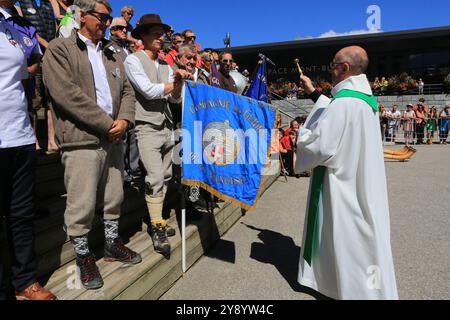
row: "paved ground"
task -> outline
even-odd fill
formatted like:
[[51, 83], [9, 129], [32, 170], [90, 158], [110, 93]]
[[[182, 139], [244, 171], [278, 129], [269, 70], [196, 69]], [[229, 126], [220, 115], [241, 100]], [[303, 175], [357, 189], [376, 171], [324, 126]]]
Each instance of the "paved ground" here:
[[[185, 277], [181, 279], [161, 299], [315, 299], [311, 294], [300, 292], [297, 283], [298, 261], [302, 235], [307, 192], [309, 179], [300, 179], [290, 178], [287, 184], [281, 177], [262, 198], [256, 211], [246, 215], [232, 228], [212, 250], [190, 269]], [[450, 146], [432, 145], [434, 146], [417, 146], [418, 152], [409, 163], [386, 162], [391, 218], [391, 238], [400, 299], [450, 299]]]

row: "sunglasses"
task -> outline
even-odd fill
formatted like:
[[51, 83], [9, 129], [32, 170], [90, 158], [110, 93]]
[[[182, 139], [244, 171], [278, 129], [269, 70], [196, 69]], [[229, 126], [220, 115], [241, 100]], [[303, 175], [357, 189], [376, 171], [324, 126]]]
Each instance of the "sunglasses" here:
[[128, 31], [128, 26], [115, 26], [110, 28], [112, 31], [116, 31], [120, 30], [124, 31]]
[[191, 41], [193, 40], [194, 42], [196, 40], [196, 36], [189, 36], [185, 38], [186, 40]]
[[174, 43], [178, 44], [182, 44], [185, 42], [182, 40], [176, 40], [172, 42], [174, 42]]
[[225, 59], [220, 62], [227, 64], [230, 63], [233, 63], [234, 60], [232, 59], [226, 60], [228, 59]]
[[101, 23], [106, 25], [107, 24], [112, 22], [113, 18], [112, 16], [106, 13], [101, 13], [94, 10], [92, 10], [85, 13], [88, 15], [90, 15], [96, 17]]

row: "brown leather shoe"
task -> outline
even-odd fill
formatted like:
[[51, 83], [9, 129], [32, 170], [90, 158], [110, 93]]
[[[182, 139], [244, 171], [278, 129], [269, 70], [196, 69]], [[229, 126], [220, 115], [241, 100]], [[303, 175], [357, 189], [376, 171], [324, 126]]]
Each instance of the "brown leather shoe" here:
[[37, 282], [31, 285], [21, 292], [20, 293], [16, 293], [16, 300], [57, 300], [56, 296], [53, 294], [48, 290], [44, 288]]

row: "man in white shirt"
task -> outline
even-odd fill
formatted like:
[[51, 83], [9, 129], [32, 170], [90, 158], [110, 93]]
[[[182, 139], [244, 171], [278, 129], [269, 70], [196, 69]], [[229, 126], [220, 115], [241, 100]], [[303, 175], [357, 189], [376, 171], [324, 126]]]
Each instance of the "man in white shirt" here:
[[[0, 10], [0, 141], [0, 218], [5, 218], [13, 262], [12, 272], [12, 284], [16, 292], [16, 298], [23, 300], [55, 300], [55, 295], [40, 286], [36, 279], [37, 264], [34, 249], [34, 193], [36, 154], [35, 145], [36, 139], [28, 117], [27, 102], [22, 81], [28, 78], [24, 39], [17, 30], [7, 22], [2, 10]], [[0, 300], [8, 299], [4, 281], [5, 276], [3, 262], [0, 260]], [[0, 9], [4, 9], [14, 2], [0, 0]]]
[[172, 71], [169, 65], [163, 60], [159, 59], [158, 54], [163, 44], [163, 36], [166, 31], [170, 30], [170, 26], [163, 24], [159, 15], [155, 14], [147, 14], [141, 17], [136, 27], [132, 32], [132, 37], [143, 41], [145, 49], [128, 56], [125, 62], [126, 73], [135, 90], [136, 100], [136, 126], [135, 130], [138, 143], [138, 147], [142, 162], [147, 172], [145, 179], [145, 197], [151, 221], [151, 232], [154, 248], [166, 257], [170, 255], [170, 245], [166, 237], [174, 235], [175, 230], [169, 226], [162, 216], [164, 199], [166, 194], [168, 184], [172, 177], [172, 153], [174, 145], [173, 131], [174, 127], [173, 117], [168, 102], [169, 98], [174, 104], [181, 100], [182, 79], [192, 79], [192, 75], [183, 70]]
[[396, 137], [396, 133], [398, 129], [399, 121], [401, 117], [401, 113], [398, 109], [398, 105], [393, 105], [392, 110], [386, 112], [386, 114], [388, 118], [388, 134], [392, 142], [395, 142]]
[[97, 289], [103, 286], [103, 280], [88, 245], [88, 235], [91, 231], [96, 209], [103, 210], [105, 240], [104, 255], [105, 261], [117, 261], [127, 264], [136, 264], [141, 262], [141, 256], [124, 245], [118, 234], [119, 221], [123, 199], [123, 152], [122, 139], [127, 129], [133, 126], [135, 100], [133, 90], [126, 77], [122, 61], [118, 53], [106, 47], [105, 32], [112, 20], [110, 4], [105, 0], [77, 0], [74, 4], [80, 8], [80, 32], [74, 31], [69, 38], [58, 38], [51, 42], [44, 57], [43, 66], [44, 81], [48, 90], [55, 123], [57, 141], [62, 151], [62, 162], [65, 168], [64, 179], [67, 192], [67, 204], [64, 217], [66, 229], [77, 256], [76, 262], [80, 270], [80, 279], [86, 289]]

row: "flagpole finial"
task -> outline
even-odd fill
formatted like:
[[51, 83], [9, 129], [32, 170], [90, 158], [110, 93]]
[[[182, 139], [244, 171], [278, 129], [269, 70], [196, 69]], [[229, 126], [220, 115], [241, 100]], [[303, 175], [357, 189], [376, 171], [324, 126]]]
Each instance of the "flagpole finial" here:
[[262, 58], [261, 60], [258, 61], [258, 64], [262, 64], [263, 62]]

